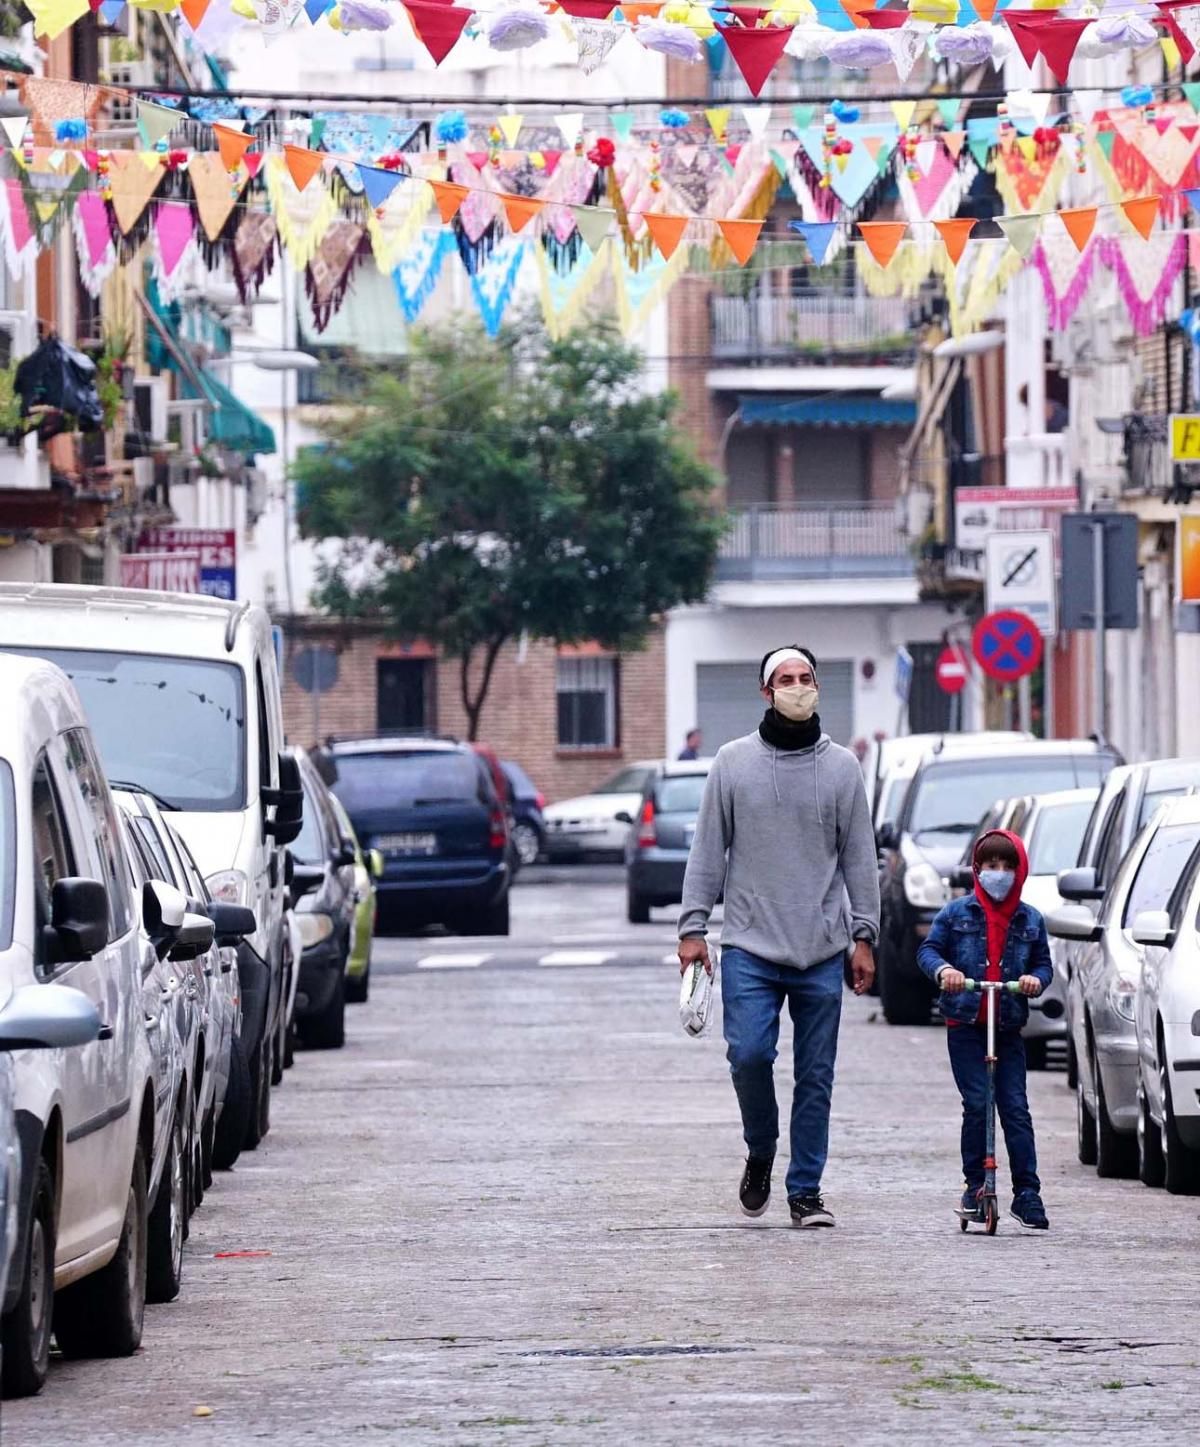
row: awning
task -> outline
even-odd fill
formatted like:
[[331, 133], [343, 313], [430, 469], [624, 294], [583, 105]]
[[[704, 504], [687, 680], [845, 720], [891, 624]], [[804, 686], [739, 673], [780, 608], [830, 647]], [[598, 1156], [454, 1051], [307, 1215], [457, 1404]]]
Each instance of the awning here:
[[917, 408], [915, 400], [883, 398], [877, 394], [863, 395], [841, 394], [821, 397], [773, 396], [740, 396], [738, 401], [739, 421], [744, 426], [873, 427], [911, 427], [916, 420]]
[[[213, 409], [206, 419], [205, 425], [208, 436], [229, 450], [249, 456], [276, 452], [276, 443], [273, 429], [248, 407], [207, 369], [201, 368], [199, 374], [204, 396]], [[197, 397], [196, 389], [189, 379], [184, 377], [185, 395]]]

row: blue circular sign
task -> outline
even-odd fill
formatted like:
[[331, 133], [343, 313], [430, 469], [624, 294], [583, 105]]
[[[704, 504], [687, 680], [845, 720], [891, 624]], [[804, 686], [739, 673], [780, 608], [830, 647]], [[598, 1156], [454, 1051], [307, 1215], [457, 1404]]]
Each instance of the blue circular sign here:
[[985, 615], [975, 627], [972, 639], [972, 651], [980, 666], [987, 675], [1001, 682], [1011, 683], [1035, 671], [1041, 660], [1043, 648], [1042, 636], [1035, 622], [1025, 614], [1014, 610], [1004, 610]]

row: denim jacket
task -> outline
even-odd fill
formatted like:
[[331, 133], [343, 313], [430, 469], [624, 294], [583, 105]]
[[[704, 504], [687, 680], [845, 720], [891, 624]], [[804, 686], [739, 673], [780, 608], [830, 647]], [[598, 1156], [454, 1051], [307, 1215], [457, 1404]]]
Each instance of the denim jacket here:
[[[935, 983], [938, 970], [949, 965], [975, 980], [984, 980], [987, 962], [987, 924], [983, 908], [971, 894], [947, 903], [939, 912], [917, 954], [918, 967]], [[1001, 963], [1003, 981], [1014, 981], [1026, 973], [1039, 979], [1044, 992], [1051, 982], [1053, 970], [1044, 920], [1038, 909], [1021, 902], [1011, 918]], [[981, 995], [975, 991], [952, 994], [941, 992], [937, 1006], [946, 1020], [972, 1024], [978, 1017]], [[1001, 991], [999, 1025], [1002, 1030], [1020, 1030], [1028, 1019], [1029, 1005], [1026, 997]]]

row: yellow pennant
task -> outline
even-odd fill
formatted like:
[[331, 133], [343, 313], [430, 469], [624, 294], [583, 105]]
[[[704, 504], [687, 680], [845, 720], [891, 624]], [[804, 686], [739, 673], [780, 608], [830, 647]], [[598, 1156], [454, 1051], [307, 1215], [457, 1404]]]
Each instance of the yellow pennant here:
[[510, 149], [515, 147], [517, 139], [523, 125], [523, 116], [519, 114], [504, 114], [498, 117], [498, 125]]
[[729, 107], [706, 109], [705, 114], [715, 139], [720, 143], [724, 143], [731, 113]]

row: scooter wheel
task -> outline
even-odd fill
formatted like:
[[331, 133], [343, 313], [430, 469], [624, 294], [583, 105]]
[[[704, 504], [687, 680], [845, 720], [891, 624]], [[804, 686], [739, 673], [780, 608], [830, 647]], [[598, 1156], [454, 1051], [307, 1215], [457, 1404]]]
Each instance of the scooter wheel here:
[[966, 1233], [968, 1229], [968, 1221], [964, 1218], [960, 1218], [960, 1228], [962, 1233]]
[[996, 1233], [998, 1224], [998, 1212], [996, 1202], [993, 1198], [987, 1202], [985, 1208], [985, 1226], [986, 1234], [993, 1235]]

